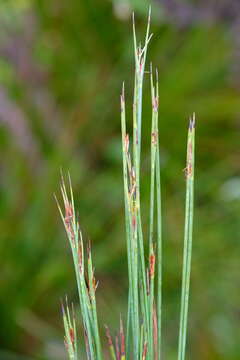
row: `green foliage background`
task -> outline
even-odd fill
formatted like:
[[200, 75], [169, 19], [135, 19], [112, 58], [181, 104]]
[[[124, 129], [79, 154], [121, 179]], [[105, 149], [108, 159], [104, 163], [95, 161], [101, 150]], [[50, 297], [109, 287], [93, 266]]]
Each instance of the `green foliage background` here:
[[[71, 173], [83, 234], [92, 239], [94, 259], [99, 286], [97, 293], [102, 323], [115, 327], [120, 310], [123, 314], [126, 305], [127, 273], [123, 210], [122, 171], [119, 102], [121, 83], [125, 80], [127, 93], [128, 113], [130, 120], [133, 82], [133, 57], [131, 11], [136, 13], [138, 36], [143, 36], [149, 2], [144, 0], [121, 1], [85, 0], [51, 1], [17, 0], [0, 2], [0, 120], [1, 180], [0, 197], [1, 260], [0, 297], [1, 341], [0, 358], [7, 360], [47, 359], [52, 360], [65, 358], [62, 339], [63, 331], [59, 303], [61, 297], [68, 293], [71, 300], [76, 301], [76, 291], [70, 254], [53, 195], [59, 188], [60, 168]], [[164, 318], [163, 329], [165, 357], [170, 360], [176, 357], [179, 312], [185, 189], [184, 173], [187, 124], [189, 115], [195, 110], [197, 121], [196, 158], [196, 198], [188, 350], [188, 356], [195, 359], [232, 360], [239, 359], [239, 270], [240, 238], [239, 224], [240, 204], [239, 131], [240, 91], [233, 28], [223, 21], [193, 23], [187, 26], [180, 26], [170, 18], [160, 3], [153, 5], [152, 28], [153, 36], [148, 57], [159, 70], [160, 88], [160, 131], [164, 228], [164, 293], [163, 304]], [[142, 201], [147, 200], [149, 195], [150, 89], [148, 74], [146, 74], [144, 108], [142, 186]], [[148, 209], [146, 204], [143, 218], [148, 219]]]

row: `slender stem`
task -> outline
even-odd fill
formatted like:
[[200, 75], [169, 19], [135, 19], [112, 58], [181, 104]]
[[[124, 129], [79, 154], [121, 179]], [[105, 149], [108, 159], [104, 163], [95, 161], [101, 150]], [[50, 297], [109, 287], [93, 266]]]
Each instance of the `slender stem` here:
[[129, 139], [126, 133], [126, 121], [125, 104], [125, 100], [124, 83], [123, 85], [121, 97], [121, 121], [122, 143], [123, 165], [123, 172], [124, 192], [125, 214], [125, 223], [127, 242], [127, 254], [128, 262], [129, 284], [128, 309], [127, 330], [127, 335], [126, 352], [128, 356], [129, 351], [130, 341], [130, 332], [132, 312], [132, 266], [131, 255], [132, 251], [131, 242], [130, 216], [129, 193], [128, 168], [129, 164], [128, 163], [128, 155]]
[[162, 321], [162, 221], [161, 198], [161, 191], [160, 168], [160, 159], [159, 140], [158, 117], [159, 96], [158, 77], [158, 73], [156, 70], [156, 95], [155, 99], [156, 117], [156, 140], [157, 144], [156, 157], [156, 187], [157, 209], [157, 318], [158, 350], [157, 348], [158, 360], [162, 359], [161, 358], [161, 349], [162, 337], [161, 333]]
[[155, 259], [153, 238], [154, 228], [154, 213], [155, 191], [155, 181], [156, 161], [157, 139], [156, 127], [157, 119], [157, 110], [156, 101], [155, 88], [153, 85], [152, 66], [150, 73], [151, 85], [152, 107], [152, 116], [151, 139], [151, 169], [150, 192], [150, 218], [149, 241], [149, 269], [150, 273], [149, 277], [150, 283], [149, 309], [149, 343], [148, 350], [150, 359], [153, 359], [153, 314], [154, 292], [155, 265]]
[[184, 244], [183, 259], [182, 287], [181, 301], [180, 322], [179, 337], [178, 356], [178, 360], [184, 360], [185, 358], [186, 339], [187, 329], [187, 319], [188, 315], [189, 295], [190, 282], [191, 266], [192, 243], [193, 221], [194, 192], [194, 158], [195, 136], [195, 117], [194, 115], [190, 122], [188, 134], [187, 154], [186, 177], [186, 194], [185, 217]]

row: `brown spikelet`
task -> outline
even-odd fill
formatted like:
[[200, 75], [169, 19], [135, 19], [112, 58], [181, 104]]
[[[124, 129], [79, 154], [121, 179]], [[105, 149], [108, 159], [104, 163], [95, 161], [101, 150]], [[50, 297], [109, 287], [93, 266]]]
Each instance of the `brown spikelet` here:
[[105, 325], [106, 335], [109, 347], [113, 346], [113, 343], [111, 335], [109, 329], [107, 325]]
[[90, 239], [88, 239], [87, 246], [87, 257], [90, 258], [91, 254], [91, 243]]
[[150, 255], [149, 264], [150, 262], [149, 269], [149, 277], [152, 278], [154, 277], [155, 269], [155, 255], [153, 254]]
[[158, 97], [157, 96], [153, 98], [152, 106], [154, 111], [157, 112], [158, 108]]
[[92, 282], [94, 291], [96, 292], [96, 290], [98, 286], [98, 280], [97, 282], [94, 274], [94, 270], [93, 269], [93, 273]]
[[72, 205], [68, 202], [66, 202], [65, 207], [65, 222], [68, 227], [71, 224], [73, 216], [73, 212]]
[[129, 147], [129, 136], [127, 133], [125, 136], [125, 149], [126, 153], [128, 153]]
[[134, 230], [136, 227], [136, 216], [137, 215], [133, 214], [132, 219], [132, 226]]
[[125, 339], [124, 334], [123, 325], [121, 317], [120, 318], [120, 347], [121, 355], [121, 359], [125, 358]]
[[83, 262], [82, 251], [81, 246], [79, 246], [78, 249], [78, 263], [80, 271], [81, 273], [82, 271], [82, 260]]
[[72, 345], [74, 345], [75, 339], [74, 331], [73, 328], [70, 328], [69, 331], [70, 338]]
[[190, 178], [192, 175], [192, 142], [189, 142], [187, 152], [187, 164], [185, 169], [183, 170], [185, 170], [185, 174], [186, 178]]
[[67, 201], [65, 204], [65, 215], [64, 219], [67, 231], [70, 233], [72, 241], [74, 239], [73, 222], [73, 209], [71, 204]]
[[147, 342], [145, 342], [144, 345], [143, 349], [142, 360], [145, 360], [146, 359], [147, 351]]
[[152, 132], [151, 137], [153, 146], [154, 145], [158, 144], [157, 143], [157, 132], [155, 131], [156, 132]]

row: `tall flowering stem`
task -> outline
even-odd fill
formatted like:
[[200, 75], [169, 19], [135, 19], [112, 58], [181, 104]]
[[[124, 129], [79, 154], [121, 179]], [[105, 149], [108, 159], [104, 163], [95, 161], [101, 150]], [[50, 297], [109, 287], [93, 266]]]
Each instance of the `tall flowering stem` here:
[[[90, 245], [88, 243], [87, 254], [87, 262], [85, 265], [84, 247], [82, 235], [78, 221], [76, 216], [73, 195], [71, 181], [69, 175], [69, 191], [67, 191], [64, 179], [62, 178], [61, 190], [64, 206], [63, 211], [57, 200], [58, 206], [65, 228], [68, 237], [73, 259], [77, 283], [80, 306], [84, 330], [86, 350], [88, 359], [95, 360], [102, 360], [102, 351], [98, 323], [95, 294], [96, 290], [96, 282], [92, 265], [92, 261]], [[72, 357], [69, 359], [78, 359]]]
[[[142, 96], [143, 84], [147, 51], [149, 42], [152, 36], [150, 33], [150, 11], [149, 13], [147, 29], [143, 47], [137, 43], [134, 20], [133, 16], [134, 49], [135, 59], [135, 66], [133, 110], [133, 121], [132, 121], [133, 133], [132, 144], [127, 131], [125, 105], [125, 96], [124, 85], [121, 96], [122, 151], [123, 153], [123, 170], [126, 228], [128, 259], [129, 283], [128, 318], [127, 323], [127, 356], [130, 352], [130, 345], [132, 341], [134, 359], [151, 359], [160, 357], [161, 321], [161, 274], [162, 258], [161, 253], [162, 249], [161, 240], [161, 202], [160, 179], [160, 162], [158, 132], [158, 80], [156, 75], [156, 82], [153, 78], [152, 69], [150, 69], [150, 78], [152, 105], [152, 124], [150, 137], [151, 141], [150, 196], [150, 214], [148, 252], [148, 257], [145, 253], [144, 237], [142, 226], [140, 188], [141, 158], [141, 143], [142, 123], [143, 119], [142, 112]], [[157, 290], [155, 287], [156, 273], [160, 279], [157, 284]], [[155, 289], [158, 293], [157, 300], [157, 310], [154, 298], [155, 298]]]
[[[151, 146], [151, 153], [149, 171], [150, 204], [149, 223], [148, 228], [143, 230], [141, 208], [141, 139], [143, 118], [142, 109], [143, 85], [147, 52], [150, 39], [150, 10], [145, 38], [143, 45], [137, 43], [134, 19], [133, 15], [133, 31], [135, 66], [132, 120], [132, 140], [127, 131], [125, 92], [124, 83], [120, 97], [123, 170], [124, 197], [129, 287], [127, 320], [125, 327], [121, 317], [119, 331], [112, 337], [106, 325], [106, 336], [111, 360], [162, 360], [162, 215], [161, 192], [159, 131], [158, 122], [159, 102], [158, 79], [158, 73], [153, 72], [151, 65], [148, 72], [150, 81], [152, 113], [149, 135]], [[90, 242], [84, 242], [75, 210], [71, 181], [69, 175], [67, 187], [62, 175], [61, 191], [63, 202], [62, 208], [57, 202], [70, 245], [74, 264], [79, 298], [87, 360], [103, 360], [103, 354], [99, 330], [96, 297], [97, 283], [94, 272]], [[189, 123], [187, 150], [187, 162], [185, 170], [186, 178], [186, 198], [182, 285], [180, 322], [178, 352], [178, 360], [185, 360], [185, 354], [191, 266], [193, 215], [194, 163], [195, 115]], [[70, 360], [78, 360], [77, 332], [74, 312], [69, 310], [68, 302], [62, 307], [65, 332], [65, 344]]]

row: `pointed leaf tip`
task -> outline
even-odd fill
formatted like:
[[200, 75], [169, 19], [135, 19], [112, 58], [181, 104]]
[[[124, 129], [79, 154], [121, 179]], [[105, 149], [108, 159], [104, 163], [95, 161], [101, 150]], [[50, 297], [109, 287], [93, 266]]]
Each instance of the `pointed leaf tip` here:
[[192, 116], [192, 127], [195, 128], [195, 111]]
[[63, 301], [61, 298], [61, 307], [62, 315], [65, 316], [65, 311], [63, 303]]
[[189, 125], [189, 129], [190, 131], [194, 129], [195, 127], [195, 113], [192, 114], [194, 115], [190, 118]]

